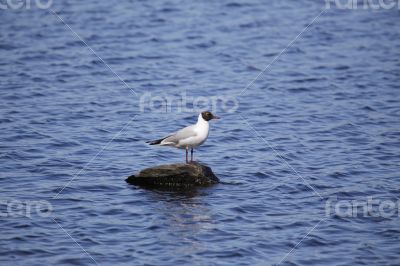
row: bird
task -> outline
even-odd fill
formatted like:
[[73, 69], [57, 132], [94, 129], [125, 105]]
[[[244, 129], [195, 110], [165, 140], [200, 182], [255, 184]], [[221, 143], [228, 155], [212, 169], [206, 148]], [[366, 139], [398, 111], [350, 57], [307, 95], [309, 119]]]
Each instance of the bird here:
[[209, 121], [215, 119], [220, 119], [219, 117], [213, 114], [209, 111], [204, 111], [199, 114], [198, 118], [197, 123], [186, 127], [174, 133], [172, 133], [162, 138], [155, 140], [145, 142], [150, 145], [169, 146], [181, 149], [186, 149], [186, 163], [189, 163], [188, 158], [188, 150], [190, 149], [191, 153], [191, 157], [190, 162], [193, 162], [193, 149], [203, 144], [207, 140], [209, 133]]

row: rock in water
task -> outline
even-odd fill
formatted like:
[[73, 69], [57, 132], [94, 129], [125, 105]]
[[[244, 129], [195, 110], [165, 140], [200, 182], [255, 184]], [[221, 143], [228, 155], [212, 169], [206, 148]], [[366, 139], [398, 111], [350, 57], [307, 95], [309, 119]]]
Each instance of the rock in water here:
[[150, 187], [165, 187], [177, 188], [180, 187], [189, 187], [206, 186], [219, 183], [219, 179], [215, 176], [210, 167], [195, 162], [188, 164], [175, 164], [161, 165], [144, 169], [136, 175], [129, 176], [126, 180], [128, 183], [139, 186]]

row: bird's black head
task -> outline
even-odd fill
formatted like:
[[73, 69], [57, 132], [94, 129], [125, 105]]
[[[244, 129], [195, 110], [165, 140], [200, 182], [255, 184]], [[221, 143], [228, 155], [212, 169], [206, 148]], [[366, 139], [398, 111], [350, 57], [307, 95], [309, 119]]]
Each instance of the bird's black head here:
[[219, 119], [219, 117], [214, 115], [210, 112], [209, 111], [205, 111], [201, 113], [202, 117], [205, 121], [209, 121], [213, 119]]

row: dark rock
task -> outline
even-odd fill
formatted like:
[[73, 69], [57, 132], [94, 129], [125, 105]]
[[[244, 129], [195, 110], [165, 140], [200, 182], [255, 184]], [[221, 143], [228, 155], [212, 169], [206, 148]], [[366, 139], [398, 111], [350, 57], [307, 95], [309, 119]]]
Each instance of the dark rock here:
[[189, 164], [177, 164], [161, 165], [144, 169], [135, 175], [129, 176], [126, 180], [128, 183], [139, 186], [148, 187], [161, 187], [182, 188], [191, 187], [206, 186], [219, 183], [219, 179], [215, 176], [210, 167], [194, 162]]

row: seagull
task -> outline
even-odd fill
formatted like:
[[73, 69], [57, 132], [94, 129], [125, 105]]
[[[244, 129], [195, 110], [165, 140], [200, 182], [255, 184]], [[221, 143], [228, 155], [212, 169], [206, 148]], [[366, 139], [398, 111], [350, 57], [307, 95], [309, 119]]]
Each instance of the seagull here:
[[214, 115], [210, 111], [205, 111], [199, 114], [197, 123], [193, 125], [188, 126], [174, 133], [170, 134], [163, 138], [151, 141], [145, 142], [151, 145], [170, 146], [175, 147], [181, 149], [186, 149], [186, 163], [189, 163], [188, 158], [188, 151], [190, 147], [191, 153], [191, 158], [190, 162], [193, 162], [193, 149], [198, 146], [204, 143], [208, 137], [209, 131], [209, 125], [208, 121], [215, 119], [219, 119], [219, 117]]

